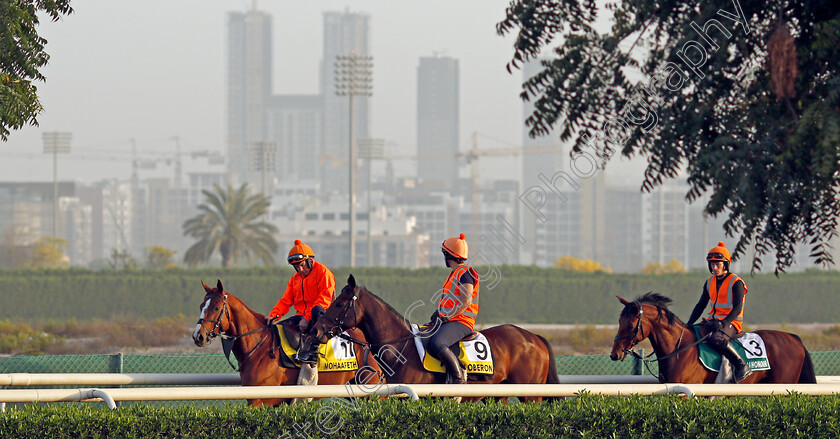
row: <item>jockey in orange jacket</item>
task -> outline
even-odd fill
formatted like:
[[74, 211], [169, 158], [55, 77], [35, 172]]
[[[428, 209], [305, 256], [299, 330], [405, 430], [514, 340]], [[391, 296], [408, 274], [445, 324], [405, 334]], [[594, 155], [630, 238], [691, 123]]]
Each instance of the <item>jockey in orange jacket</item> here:
[[448, 348], [472, 333], [479, 308], [479, 288], [480, 280], [476, 271], [470, 266], [465, 263], [468, 256], [468, 246], [465, 236], [462, 232], [459, 237], [453, 237], [445, 240], [441, 246], [446, 266], [452, 270], [443, 285], [438, 308], [432, 316], [431, 325], [436, 325], [435, 319], [443, 322], [429, 341], [429, 353], [441, 360], [447, 371], [447, 383], [464, 384], [467, 380], [466, 371], [462, 369], [456, 355]]
[[711, 309], [707, 317], [702, 323], [706, 333], [712, 332], [707, 343], [717, 350], [729, 360], [734, 368], [735, 382], [741, 381], [751, 374], [751, 370], [729, 341], [742, 335], [742, 330], [745, 296], [748, 290], [744, 281], [736, 275], [729, 272], [729, 266], [731, 262], [731, 255], [722, 241], [707, 253], [708, 268], [712, 274], [705, 283], [699, 301], [695, 306], [688, 321], [688, 326], [692, 325], [700, 316], [707, 304], [711, 303]]
[[[267, 319], [269, 323], [273, 323], [287, 313], [292, 305], [297, 310], [296, 315], [290, 318], [296, 320], [302, 334], [306, 334], [310, 329], [310, 323], [315, 321], [322, 315], [332, 302], [335, 292], [335, 277], [328, 267], [314, 260], [315, 256], [311, 248], [299, 240], [295, 240], [294, 245], [289, 252], [288, 263], [293, 266], [296, 272], [289, 280], [284, 294], [269, 313]], [[317, 356], [318, 344], [315, 340], [306, 350], [297, 353], [297, 361], [310, 364], [317, 364]]]

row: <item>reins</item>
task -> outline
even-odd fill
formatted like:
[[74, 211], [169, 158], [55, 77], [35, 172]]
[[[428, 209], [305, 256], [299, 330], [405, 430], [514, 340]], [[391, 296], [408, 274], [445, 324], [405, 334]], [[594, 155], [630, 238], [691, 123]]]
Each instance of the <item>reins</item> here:
[[[684, 333], [689, 330], [688, 326], [683, 325], [674, 351], [661, 357], [649, 360], [648, 358], [656, 354], [652, 352], [645, 357], [633, 350], [634, 347], [645, 338], [642, 323], [643, 309], [641, 304], [639, 304], [639, 310], [637, 322], [635, 326], [633, 334], [622, 337], [615, 336], [614, 341], [615, 342], [629, 338], [633, 339], [632, 343], [626, 348], [621, 350], [624, 352], [643, 362], [649, 374], [659, 380], [659, 382], [664, 382], [664, 378], [661, 370], [658, 376], [651, 371], [649, 364], [653, 362], [659, 362], [680, 354], [698, 345], [706, 340], [712, 334], [711, 332], [700, 338], [691, 344], [681, 348], [681, 343]], [[642, 334], [642, 339], [638, 338], [640, 331]]]
[[[227, 302], [228, 294], [225, 292], [223, 296], [223, 308], [219, 315], [218, 319], [212, 320], [201, 317], [197, 320], [199, 324], [203, 321], [215, 323], [214, 327], [208, 334], [208, 345], [215, 337], [220, 336], [221, 342], [226, 359], [234, 371], [241, 372], [241, 368], [234, 366], [230, 358], [233, 345], [237, 339], [263, 331], [271, 326], [267, 324], [257, 329], [241, 334], [234, 336], [230, 336], [221, 331], [221, 322], [226, 316], [230, 324], [230, 312]], [[265, 342], [267, 335], [264, 335], [261, 339], [246, 355], [240, 363], [250, 358], [257, 349]]]

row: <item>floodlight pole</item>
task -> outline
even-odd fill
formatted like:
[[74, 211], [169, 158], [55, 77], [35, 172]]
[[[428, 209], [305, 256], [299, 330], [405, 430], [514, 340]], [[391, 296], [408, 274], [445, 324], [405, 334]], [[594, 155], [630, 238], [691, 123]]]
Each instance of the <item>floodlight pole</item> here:
[[372, 96], [371, 75], [372, 57], [352, 52], [346, 55], [337, 55], [336, 66], [336, 94], [349, 96], [349, 186], [349, 263], [351, 268], [355, 266], [355, 261], [354, 196], [355, 192], [354, 169], [356, 163], [355, 142], [354, 96]]

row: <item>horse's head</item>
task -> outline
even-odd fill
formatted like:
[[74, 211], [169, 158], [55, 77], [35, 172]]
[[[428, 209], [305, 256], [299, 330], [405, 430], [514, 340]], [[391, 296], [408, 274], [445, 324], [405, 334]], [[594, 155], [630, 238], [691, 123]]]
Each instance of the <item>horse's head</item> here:
[[366, 291], [364, 288], [357, 285], [354, 276], [351, 274], [348, 278], [348, 283], [342, 290], [326, 311], [315, 323], [315, 330], [314, 337], [322, 343], [326, 342], [327, 339], [340, 333], [346, 329], [356, 327], [363, 314], [363, 310], [359, 303], [359, 295]]
[[[650, 336], [652, 332], [663, 335], [668, 332], [668, 328], [672, 328], [676, 325], [683, 327], [678, 318], [667, 308], [673, 301], [669, 298], [657, 293], [649, 292], [631, 302], [620, 297], [616, 297], [624, 306], [619, 318], [619, 326], [617, 334], [614, 339], [614, 343], [611, 353], [611, 360], [623, 360], [633, 347]], [[681, 335], [681, 330], [676, 332]]]
[[617, 295], [618, 299], [624, 306], [619, 318], [619, 322], [618, 331], [614, 339], [614, 344], [611, 351], [610, 358], [614, 361], [619, 360], [623, 361], [627, 354], [633, 347], [647, 337], [643, 323], [643, 307], [639, 301], [630, 302]]
[[227, 299], [229, 294], [225, 291], [221, 281], [217, 279], [217, 287], [211, 287], [202, 282], [201, 283], [206, 293], [200, 307], [200, 312], [196, 327], [192, 335], [193, 340], [198, 347], [203, 347], [207, 344], [215, 337], [226, 331], [230, 325], [229, 310]]

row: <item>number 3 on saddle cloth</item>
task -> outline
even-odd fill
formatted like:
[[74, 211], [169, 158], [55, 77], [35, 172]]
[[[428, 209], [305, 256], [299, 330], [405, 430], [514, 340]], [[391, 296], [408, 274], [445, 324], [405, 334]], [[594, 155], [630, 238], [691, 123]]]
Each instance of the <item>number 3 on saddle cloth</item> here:
[[[492, 379], [494, 372], [494, 364], [490, 345], [486, 337], [479, 332], [474, 332], [461, 340], [456, 346], [452, 348], [461, 363], [467, 371], [469, 381], [482, 381]], [[423, 337], [419, 336], [420, 331], [428, 331], [428, 326], [419, 327], [413, 323], [410, 328], [415, 335], [414, 340], [419, 356], [423, 361], [424, 367], [427, 371], [446, 374], [446, 370], [441, 361], [429, 354], [426, 348], [431, 338], [430, 336]]]
[[[326, 372], [349, 371], [358, 369], [358, 363], [352, 342], [339, 337], [333, 337], [326, 343], [320, 345], [318, 352], [317, 370], [321, 372]], [[300, 364], [293, 360], [299, 345], [299, 332], [295, 329], [290, 328], [279, 323], [275, 328], [279, 337], [281, 346], [280, 353], [280, 363], [283, 367], [290, 368], [300, 368]], [[287, 334], [287, 330], [292, 332]], [[346, 330], [343, 334], [347, 335]]]
[[[738, 341], [730, 341], [730, 343], [753, 371], [770, 370], [770, 366], [767, 356], [765, 344], [762, 338], [757, 333], [745, 333], [744, 335], [736, 339]], [[700, 360], [704, 367], [712, 371], [719, 371], [720, 369], [722, 355], [716, 350], [706, 343], [699, 344]], [[695, 326], [694, 329], [697, 339], [701, 338], [699, 331], [699, 326]]]

